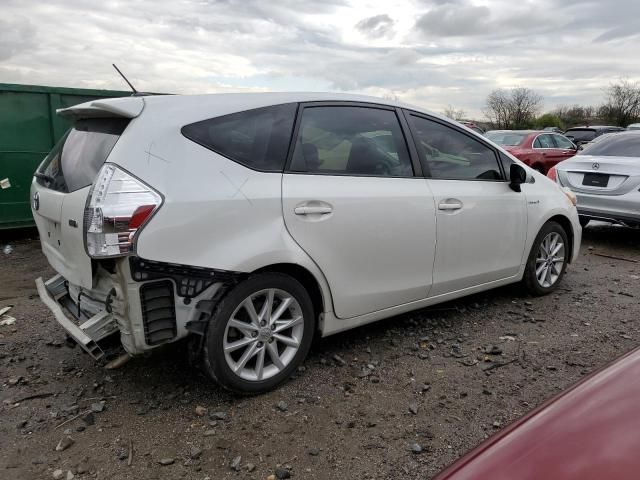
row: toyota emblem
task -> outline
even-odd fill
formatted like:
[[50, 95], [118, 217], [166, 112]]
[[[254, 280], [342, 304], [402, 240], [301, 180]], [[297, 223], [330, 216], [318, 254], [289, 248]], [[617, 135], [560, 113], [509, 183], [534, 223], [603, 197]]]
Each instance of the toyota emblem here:
[[35, 211], [39, 210], [40, 203], [39, 198], [39, 193], [37, 192], [35, 192], [33, 196], [32, 203], [33, 208]]
[[598, 170], [600, 167], [599, 162], [598, 164], [597, 162], [592, 164], [592, 168], [595, 170]]

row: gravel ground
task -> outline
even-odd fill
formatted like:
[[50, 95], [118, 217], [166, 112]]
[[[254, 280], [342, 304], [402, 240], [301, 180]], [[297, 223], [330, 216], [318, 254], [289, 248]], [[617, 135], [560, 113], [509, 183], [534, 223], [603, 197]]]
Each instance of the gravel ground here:
[[79, 349], [66, 346], [64, 334], [37, 297], [33, 278], [52, 274], [31, 232], [0, 238], [0, 247], [10, 242], [14, 252], [1, 255], [0, 306], [15, 305], [9, 314], [16, 318], [15, 324], [0, 326], [0, 479], [65, 478], [114, 478], [123, 479], [178, 478], [197, 479], [290, 477], [303, 479], [364, 478], [427, 479], [493, 433], [590, 372], [636, 346], [640, 337], [640, 230], [602, 225], [586, 227], [579, 261], [571, 265], [558, 293], [542, 298], [526, 297], [517, 286], [503, 288], [394, 318], [318, 341], [297, 376], [281, 388], [263, 396], [239, 398], [220, 390], [187, 362], [184, 345], [177, 344], [111, 372], [103, 369]]

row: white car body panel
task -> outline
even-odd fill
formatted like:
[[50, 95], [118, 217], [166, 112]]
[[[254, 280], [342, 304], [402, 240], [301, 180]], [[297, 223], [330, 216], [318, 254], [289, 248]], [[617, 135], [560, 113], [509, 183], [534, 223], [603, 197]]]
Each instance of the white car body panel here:
[[[433, 192], [436, 209], [437, 228], [436, 257], [434, 267], [434, 283], [431, 295], [435, 296], [514, 276], [520, 269], [526, 238], [527, 216], [525, 195], [512, 191], [506, 182], [469, 181], [453, 180], [427, 180]], [[440, 206], [448, 202], [459, 202], [462, 208], [455, 210], [442, 210]]]
[[[137, 236], [136, 254], [145, 260], [247, 273], [277, 264], [289, 264], [304, 268], [317, 280], [322, 298], [319, 332], [324, 336], [404, 312], [520, 280], [535, 236], [548, 219], [558, 214], [571, 222], [573, 233], [573, 260], [577, 255], [581, 235], [576, 210], [558, 186], [525, 166], [534, 183], [522, 184], [522, 193], [513, 192], [506, 182], [475, 182], [369, 177], [340, 177], [256, 172], [185, 138], [179, 130], [185, 125], [220, 115], [276, 104], [325, 100], [375, 103], [413, 109], [455, 125], [439, 115], [396, 102], [355, 95], [280, 93], [142, 97], [94, 102], [66, 109], [71, 116], [98, 115], [98, 110], [133, 118], [106, 160], [137, 177], [162, 195], [163, 204]], [[42, 209], [34, 213], [42, 239], [43, 249], [53, 267], [73, 284], [92, 290], [91, 262], [84, 249], [82, 215], [90, 187], [68, 194], [48, 192], [34, 181], [32, 192], [41, 194]], [[139, 339], [143, 329], [139, 314], [138, 283], [124, 279], [121, 287], [130, 300], [126, 319], [118, 318], [125, 346], [130, 353], [139, 353], [151, 348]], [[326, 219], [301, 219], [292, 209], [308, 199], [329, 202], [336, 210]], [[184, 324], [196, 314], [192, 308], [176, 300], [179, 339], [188, 333]], [[438, 211], [436, 205], [446, 197], [463, 200], [463, 210], [452, 214]], [[56, 223], [60, 229], [61, 249], [43, 236]], [[130, 274], [125, 260], [121, 260], [115, 277], [123, 278]], [[77, 219], [80, 228], [70, 227], [68, 219]], [[486, 139], [465, 128], [469, 133], [490, 144]]]
[[[388, 178], [293, 174], [284, 174], [283, 179], [283, 215], [290, 234], [323, 271], [332, 289], [336, 316], [340, 318], [348, 318], [426, 298], [431, 285], [435, 246], [435, 221], [433, 197], [425, 180], [418, 178]], [[316, 203], [330, 206], [332, 213], [301, 215], [293, 213], [297, 206]]]
[[[39, 196], [38, 200], [40, 208], [36, 211], [32, 209], [33, 217], [40, 234], [42, 250], [52, 267], [70, 282], [88, 289], [92, 288], [91, 260], [86, 253], [84, 245], [83, 217], [87, 197], [90, 187], [86, 187], [69, 194], [43, 188], [38, 188], [33, 181], [32, 188], [32, 197], [37, 188]], [[74, 221], [76, 226], [72, 226]]]

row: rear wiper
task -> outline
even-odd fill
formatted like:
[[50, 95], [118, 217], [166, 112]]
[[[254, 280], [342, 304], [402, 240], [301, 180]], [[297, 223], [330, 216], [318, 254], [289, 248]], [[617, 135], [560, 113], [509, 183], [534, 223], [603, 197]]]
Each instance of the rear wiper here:
[[55, 182], [55, 178], [49, 175], [39, 172], [35, 172], [34, 175], [37, 178], [41, 180], [43, 180], [49, 183], [53, 183]]

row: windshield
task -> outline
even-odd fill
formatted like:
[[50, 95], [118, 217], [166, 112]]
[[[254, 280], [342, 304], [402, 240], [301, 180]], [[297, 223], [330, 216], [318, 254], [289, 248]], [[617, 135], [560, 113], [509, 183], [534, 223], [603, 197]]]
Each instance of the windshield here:
[[129, 120], [120, 118], [98, 118], [79, 120], [61, 139], [46, 157], [35, 174], [38, 183], [50, 189], [66, 193], [71, 192], [90, 185], [94, 180], [98, 172], [125, 128]]
[[484, 135], [493, 142], [503, 146], [516, 146], [522, 144], [527, 136], [529, 135], [528, 133], [516, 132], [489, 132]]
[[579, 154], [584, 155], [609, 156], [636, 157], [640, 157], [640, 134], [619, 134], [615, 135], [607, 135], [599, 141], [586, 146]]
[[572, 129], [566, 131], [564, 135], [571, 139], [575, 142], [588, 142], [592, 140], [597, 136], [595, 130], [589, 129]]

